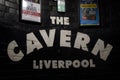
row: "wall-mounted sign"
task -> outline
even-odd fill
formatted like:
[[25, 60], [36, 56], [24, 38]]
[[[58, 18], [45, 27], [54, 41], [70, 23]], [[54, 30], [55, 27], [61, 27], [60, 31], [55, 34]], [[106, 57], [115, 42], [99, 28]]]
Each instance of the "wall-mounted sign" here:
[[21, 7], [20, 16], [21, 20], [27, 21], [36, 22], [40, 23], [41, 21], [41, 0], [21, 0], [22, 2], [21, 3]]
[[57, 11], [60, 12], [65, 12], [66, 11], [65, 4], [65, 0], [57, 0]]
[[99, 25], [100, 24], [99, 21], [100, 23], [99, 18], [99, 13], [98, 4], [98, 0], [80, 0], [80, 25], [82, 26], [86, 25], [85, 26], [89, 25], [87, 26], [92, 25]]

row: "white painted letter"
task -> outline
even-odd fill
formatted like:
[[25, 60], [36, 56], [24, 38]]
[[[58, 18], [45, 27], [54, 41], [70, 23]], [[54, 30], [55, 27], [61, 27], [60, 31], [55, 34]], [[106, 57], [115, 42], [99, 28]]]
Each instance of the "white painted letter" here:
[[82, 60], [81, 62], [81, 66], [84, 68], [87, 68], [89, 65], [89, 61], [85, 59], [86, 60]]
[[71, 47], [71, 42], [70, 44], [71, 38], [71, 31], [63, 30], [61, 30], [60, 37], [60, 46], [63, 47]]
[[80, 61], [78, 60], [74, 60], [73, 63], [73, 67], [78, 68], [80, 67]]
[[44, 64], [46, 69], [49, 69], [51, 64], [51, 60], [46, 61], [48, 60], [44, 60]]
[[57, 65], [58, 67], [57, 62], [57, 60], [53, 60], [52, 63], [52, 68], [54, 69], [58, 68]]
[[90, 39], [88, 35], [86, 34], [85, 34], [78, 32], [77, 35], [74, 46], [74, 48], [80, 49], [82, 46], [82, 48], [84, 51], [88, 51], [87, 45], [90, 41]]
[[69, 25], [69, 17], [64, 17], [64, 25]]
[[57, 24], [59, 24], [63, 25], [63, 17], [57, 17]]
[[97, 66], [93, 63], [93, 59], [91, 59], [89, 60], [90, 64], [90, 67], [95, 67]]
[[11, 60], [16, 62], [21, 60], [24, 56], [23, 52], [20, 50], [18, 51], [20, 52], [15, 53], [14, 49], [15, 50], [16, 47], [17, 49], [18, 45], [16, 42], [17, 41], [13, 41], [11, 42], [10, 42], [7, 49], [8, 55]]
[[52, 24], [55, 24], [56, 17], [51, 16], [50, 19], [52, 20]]
[[45, 42], [48, 47], [52, 47], [54, 42], [55, 34], [56, 30], [54, 29], [49, 31], [49, 35], [46, 34], [48, 33], [44, 30], [40, 30], [41, 35], [43, 38]]
[[65, 63], [66, 68], [68, 68], [72, 65], [72, 61], [71, 60], [67, 60], [65, 61], [66, 65]]
[[28, 54], [34, 51], [34, 49], [38, 49], [36, 50], [43, 48], [43, 47], [36, 37], [33, 33], [29, 33], [28, 35], [27, 33], [27, 54]]
[[58, 68], [65, 68], [64, 64], [65, 64], [63, 60], [58, 60]]
[[112, 45], [108, 44], [107, 45], [105, 49], [104, 41], [103, 41], [100, 39], [99, 39], [93, 49], [92, 52], [94, 55], [98, 55], [99, 51], [100, 53], [100, 58], [104, 60], [105, 61], [106, 61], [113, 47]]
[[36, 60], [33, 60], [33, 69], [38, 69], [39, 68], [37, 64]]

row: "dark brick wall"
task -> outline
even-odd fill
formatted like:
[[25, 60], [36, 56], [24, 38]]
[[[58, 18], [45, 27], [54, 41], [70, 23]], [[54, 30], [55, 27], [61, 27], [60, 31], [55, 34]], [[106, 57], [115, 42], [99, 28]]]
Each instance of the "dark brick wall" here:
[[[79, 26], [79, 5], [78, 0], [66, 0], [67, 8], [66, 13], [57, 13], [56, 2], [57, 1], [51, 0], [42, 0], [42, 24], [36, 24], [20, 22], [19, 19], [19, 1], [21, 0], [0, 0], [0, 80], [17, 79], [35, 80], [39, 79], [43, 80], [47, 80], [51, 79], [56, 80], [62, 80], [66, 79], [67, 80], [109, 80], [107, 79], [114, 80], [120, 78], [119, 75], [120, 71], [119, 73], [120, 54], [119, 56], [120, 50], [119, 52], [120, 44], [120, 40], [118, 39], [120, 35], [120, 28], [119, 19], [120, 15], [119, 2], [111, 0], [99, 0], [100, 12], [100, 26], [96, 26], [84, 27]], [[63, 29], [72, 30], [72, 36], [75, 37], [76, 30], [77, 31], [87, 34], [91, 37], [92, 37], [91, 41], [90, 46], [94, 44], [97, 39], [100, 38], [106, 42], [112, 44], [114, 48], [110, 56], [108, 61], [105, 63], [97, 59], [96, 62], [98, 62], [99, 67], [95, 69], [83, 69], [57, 70], [41, 70], [35, 71], [32, 69], [31, 60], [32, 59], [36, 57], [40, 57], [42, 59], [47, 58], [51, 57], [56, 59], [57, 57], [61, 59], [69, 59], [69, 55], [71, 60], [72, 59], [76, 58], [73, 54], [78, 51], [76, 51], [67, 49], [62, 49], [58, 46], [51, 49], [46, 48], [38, 52], [36, 52], [33, 54], [44, 53], [36, 56], [31, 54], [31, 55], [27, 57], [22, 61], [17, 63], [11, 62], [9, 58], [8, 57], [7, 52], [6, 50], [9, 42], [13, 40], [16, 40], [20, 46], [24, 53], [27, 50], [23, 49], [27, 47], [25, 46], [26, 42], [26, 34], [32, 32], [36, 33], [34, 34], [38, 36], [40, 36], [39, 35], [38, 31], [41, 29], [47, 29], [45, 30], [53, 29], [57, 29], [57, 33], [56, 34], [58, 39], [56, 40], [59, 40], [59, 30]], [[53, 25], [50, 20], [50, 16], [66, 16], [70, 17], [70, 26]], [[82, 55], [78, 55], [77, 58], [81, 56]], [[57, 43], [57, 41], [54, 42]], [[46, 54], [48, 55], [43, 55]]]
[[0, 3], [0, 14], [1, 12], [0, 17], [10, 20], [8, 19], [15, 20], [18, 18], [14, 19], [14, 15], [15, 17], [17, 15], [18, 17], [18, 13], [19, 5], [18, 7], [19, 1], [20, 0], [1, 0]]

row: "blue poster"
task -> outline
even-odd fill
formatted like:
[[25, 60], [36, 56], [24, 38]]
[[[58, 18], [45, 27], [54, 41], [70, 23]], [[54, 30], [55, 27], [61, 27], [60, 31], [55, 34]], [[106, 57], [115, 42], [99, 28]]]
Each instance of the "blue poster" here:
[[80, 24], [81, 26], [85, 26], [89, 25], [87, 26], [95, 25], [99, 25], [100, 24], [99, 17], [99, 11], [98, 4], [98, 0], [80, 0]]

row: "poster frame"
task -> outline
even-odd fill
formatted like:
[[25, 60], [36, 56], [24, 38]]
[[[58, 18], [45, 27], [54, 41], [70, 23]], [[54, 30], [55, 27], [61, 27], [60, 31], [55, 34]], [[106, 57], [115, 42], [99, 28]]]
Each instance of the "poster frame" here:
[[19, 4], [20, 2], [19, 7], [19, 21], [24, 23], [33, 24], [41, 24], [42, 22], [42, 0], [41, 1], [41, 6], [40, 4], [41, 9], [39, 10], [41, 10], [40, 14], [41, 12], [40, 21], [40, 22], [30, 20], [22, 19], [22, 1], [24, 0], [19, 0]]
[[[81, 2], [83, 0], [79, 0], [79, 25], [82, 26], [100, 26], [101, 23], [100, 18], [100, 9], [98, 8], [100, 8], [99, 4], [99, 0], [93, 0], [97, 2], [93, 4], [96, 4], [97, 5], [96, 10], [96, 20], [84, 20], [82, 19], [82, 15]], [[84, 5], [84, 4], [83, 3], [83, 5]]]

